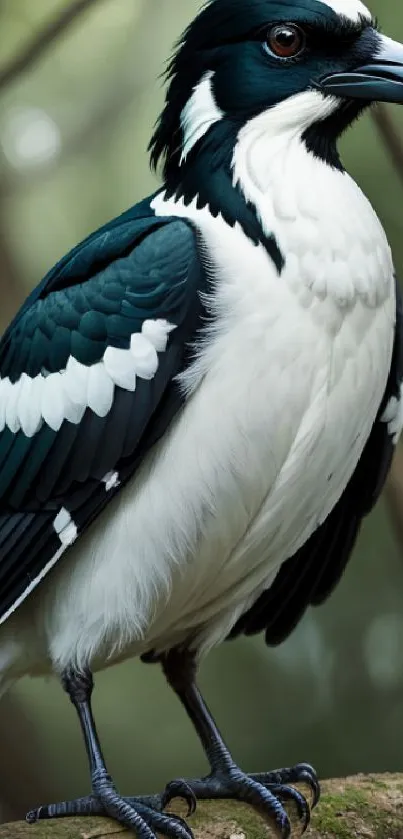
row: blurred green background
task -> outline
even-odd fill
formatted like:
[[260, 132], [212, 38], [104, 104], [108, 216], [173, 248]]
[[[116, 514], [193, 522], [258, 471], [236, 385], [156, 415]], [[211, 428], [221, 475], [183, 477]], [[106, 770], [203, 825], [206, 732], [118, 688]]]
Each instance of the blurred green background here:
[[[199, 6], [198, 0], [98, 0], [27, 72], [0, 89], [0, 328], [4, 327], [21, 300], [55, 260], [89, 232], [155, 188], [156, 178], [149, 173], [146, 146], [163, 98], [161, 71], [177, 36]], [[308, 613], [290, 640], [277, 650], [267, 650], [262, 639], [233, 641], [212, 652], [202, 668], [200, 683], [237, 760], [248, 770], [261, 770], [305, 760], [314, 763], [322, 777], [368, 770], [403, 770], [403, 559], [392, 533], [383, 501], [364, 528], [355, 556], [333, 598], [324, 607]], [[111, 669], [96, 677], [95, 712], [110, 769], [121, 790], [127, 794], [161, 788], [170, 778], [203, 772], [206, 767], [190, 724], [156, 668], [135, 661]], [[85, 794], [89, 789], [85, 756], [74, 711], [55, 680], [22, 681], [0, 703], [0, 812], [3, 819], [20, 816], [26, 808], [42, 802]], [[369, 115], [343, 141], [344, 162], [378, 209], [393, 245], [397, 270], [403, 273], [403, 191]], [[23, 49], [25, 44], [69, 3], [65, 0], [0, 0], [0, 68]], [[372, 0], [371, 8], [379, 16], [383, 31], [403, 41], [403, 7], [394, 0]], [[392, 110], [403, 139], [403, 110]]]

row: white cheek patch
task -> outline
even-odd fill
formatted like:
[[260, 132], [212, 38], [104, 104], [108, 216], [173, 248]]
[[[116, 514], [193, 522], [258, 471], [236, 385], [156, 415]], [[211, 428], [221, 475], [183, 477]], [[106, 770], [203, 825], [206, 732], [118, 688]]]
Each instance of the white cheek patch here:
[[333, 10], [337, 14], [346, 18], [354, 23], [359, 22], [360, 17], [370, 21], [372, 20], [372, 15], [366, 6], [359, 0], [319, 0]]
[[134, 333], [131, 337], [130, 349], [124, 350], [111, 347], [107, 348], [101, 361], [90, 366], [83, 365], [70, 355], [65, 369], [52, 374], [39, 374], [32, 378], [24, 372], [18, 381], [12, 383], [8, 378], [0, 379], [0, 433], [6, 427], [15, 434], [20, 430], [28, 437], [33, 437], [44, 423], [57, 432], [65, 420], [78, 425], [88, 407], [99, 417], [106, 417], [112, 407], [115, 385], [131, 392], [135, 390], [137, 378], [148, 380], [154, 379], [159, 364], [158, 353], [166, 351], [169, 333], [177, 327], [164, 319], [144, 320], [141, 333]]
[[191, 150], [194, 146], [207, 132], [211, 126], [223, 118], [224, 114], [215, 101], [212, 88], [212, 80], [214, 73], [209, 70], [202, 78], [198, 85], [194, 89], [192, 95], [183, 109], [181, 115], [181, 124], [183, 136], [181, 163], [185, 161]]

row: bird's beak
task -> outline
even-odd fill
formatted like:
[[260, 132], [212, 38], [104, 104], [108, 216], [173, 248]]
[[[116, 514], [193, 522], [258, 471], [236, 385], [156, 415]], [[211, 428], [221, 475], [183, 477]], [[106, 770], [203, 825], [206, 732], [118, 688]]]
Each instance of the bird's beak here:
[[338, 97], [358, 99], [365, 101], [376, 101], [403, 104], [403, 45], [389, 38], [379, 35], [379, 48], [373, 61], [346, 73], [335, 73], [324, 78], [320, 87], [327, 93]]

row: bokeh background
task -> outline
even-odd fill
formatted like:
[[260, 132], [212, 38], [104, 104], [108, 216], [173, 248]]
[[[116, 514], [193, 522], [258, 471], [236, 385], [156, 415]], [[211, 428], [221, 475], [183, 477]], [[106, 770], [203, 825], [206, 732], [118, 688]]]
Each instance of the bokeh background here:
[[[1, 70], [26, 51], [26, 45], [76, 0], [0, 0], [0, 330], [29, 290], [62, 254], [95, 228], [155, 188], [158, 179], [149, 172], [146, 146], [163, 98], [163, 83], [159, 77], [176, 37], [201, 4], [196, 0], [87, 0], [88, 7], [26, 71], [10, 76]], [[399, 549], [384, 498], [364, 527], [355, 556], [333, 598], [319, 610], [309, 612], [291, 638], [277, 650], [267, 650], [261, 638], [227, 643], [209, 655], [201, 671], [201, 685], [236, 758], [246, 769], [260, 770], [307, 760], [315, 764], [321, 776], [342, 775], [356, 771], [403, 770], [403, 552]], [[132, 661], [97, 676], [94, 707], [110, 770], [125, 794], [160, 789], [172, 777], [198, 774], [207, 769], [194, 733], [157, 667]], [[86, 763], [75, 713], [55, 680], [23, 680], [0, 702], [0, 814], [3, 819], [16, 818], [37, 803], [85, 794], [89, 789]], [[387, 229], [394, 250], [397, 268], [403, 274], [403, 187], [369, 115], [343, 141], [344, 161], [375, 205]], [[403, 6], [394, 0], [371, 0], [384, 31], [403, 41]], [[403, 140], [403, 110], [390, 110]]]

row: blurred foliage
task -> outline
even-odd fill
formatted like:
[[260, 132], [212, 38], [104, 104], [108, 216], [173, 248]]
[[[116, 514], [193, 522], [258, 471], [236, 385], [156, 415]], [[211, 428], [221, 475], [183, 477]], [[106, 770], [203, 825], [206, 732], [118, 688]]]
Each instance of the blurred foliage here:
[[[55, 261], [87, 233], [155, 188], [156, 178], [149, 172], [146, 146], [164, 94], [160, 75], [175, 39], [199, 6], [197, 0], [100, 0], [27, 72], [1, 93], [0, 104], [0, 317], [3, 326], [26, 293]], [[325, 606], [306, 615], [293, 637], [277, 650], [268, 650], [261, 639], [229, 642], [211, 654], [201, 670], [202, 687], [234, 754], [245, 768], [260, 770], [304, 760], [314, 763], [322, 776], [361, 771], [399, 770], [403, 765], [403, 565], [382, 502], [366, 525], [354, 558], [335, 595]], [[162, 787], [169, 778], [202, 772], [206, 768], [190, 724], [157, 668], [130, 661], [96, 676], [95, 712], [110, 768], [122, 790], [130, 794]], [[22, 681], [2, 703], [0, 718], [0, 799], [19, 815], [25, 806], [85, 793], [88, 789], [87, 765], [74, 712], [55, 680]], [[398, 273], [403, 261], [402, 188], [368, 114], [343, 141], [344, 162], [378, 209], [392, 242]], [[0, 63], [8, 62], [45, 23], [65, 5], [67, 0], [0, 0]], [[372, 10], [379, 15], [384, 31], [403, 41], [403, 8], [393, 0], [372, 0]], [[403, 135], [403, 110], [392, 111]]]

